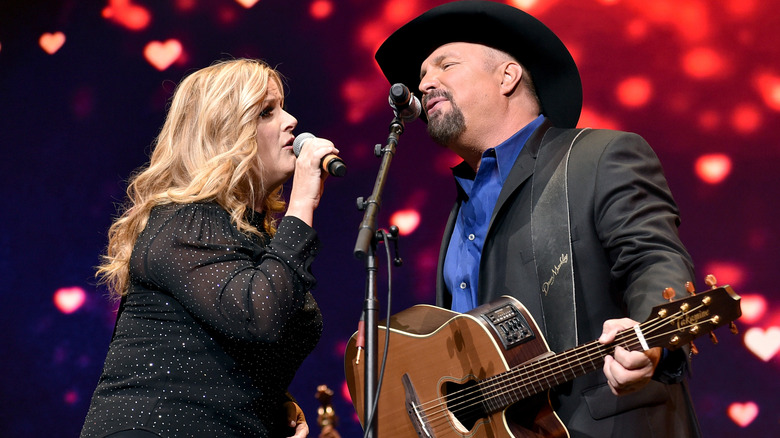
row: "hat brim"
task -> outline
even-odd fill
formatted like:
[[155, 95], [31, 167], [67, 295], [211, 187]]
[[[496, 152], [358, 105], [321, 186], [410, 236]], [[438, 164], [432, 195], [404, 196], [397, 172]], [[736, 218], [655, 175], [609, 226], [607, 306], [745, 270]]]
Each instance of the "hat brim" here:
[[390, 83], [402, 83], [419, 95], [418, 85], [421, 63], [435, 50], [446, 43], [461, 42], [481, 44], [507, 52], [528, 69], [533, 79], [543, 112], [555, 126], [566, 128], [576, 127], [582, 108], [582, 85], [577, 67], [571, 55], [559, 38], [542, 22], [525, 12], [506, 4], [480, 0], [463, 0], [442, 5], [429, 10], [398, 29], [379, 47], [375, 57], [383, 73]]

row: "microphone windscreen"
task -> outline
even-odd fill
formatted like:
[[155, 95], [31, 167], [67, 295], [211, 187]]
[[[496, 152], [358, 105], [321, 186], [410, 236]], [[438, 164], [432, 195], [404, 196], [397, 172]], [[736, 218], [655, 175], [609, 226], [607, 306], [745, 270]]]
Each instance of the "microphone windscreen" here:
[[394, 106], [399, 107], [404, 106], [408, 106], [411, 93], [408, 88], [404, 85], [400, 83], [397, 83], [392, 85], [390, 90], [391, 102]]
[[309, 139], [316, 138], [312, 133], [305, 132], [296, 136], [293, 142], [293, 151], [295, 156], [298, 157], [301, 151], [304, 142]]
[[418, 98], [402, 83], [396, 83], [391, 86], [388, 100], [396, 115], [404, 121], [411, 121], [419, 117], [422, 112], [422, 106]]

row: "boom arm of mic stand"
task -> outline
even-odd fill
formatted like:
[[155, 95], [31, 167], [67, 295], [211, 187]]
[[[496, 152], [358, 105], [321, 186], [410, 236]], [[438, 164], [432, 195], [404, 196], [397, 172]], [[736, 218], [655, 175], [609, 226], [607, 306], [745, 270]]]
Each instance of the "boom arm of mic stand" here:
[[378, 397], [377, 389], [378, 371], [378, 321], [379, 305], [376, 295], [376, 269], [375, 251], [377, 243], [377, 229], [376, 218], [381, 205], [381, 200], [389, 169], [400, 136], [404, 130], [404, 122], [396, 116], [390, 126], [390, 132], [386, 145], [381, 151], [382, 159], [372, 194], [364, 204], [364, 217], [358, 232], [358, 236], [354, 252], [356, 258], [366, 260], [366, 268], [367, 276], [364, 306], [365, 342], [364, 381], [364, 420], [365, 436], [371, 438], [377, 438], [377, 417], [371, 413]]

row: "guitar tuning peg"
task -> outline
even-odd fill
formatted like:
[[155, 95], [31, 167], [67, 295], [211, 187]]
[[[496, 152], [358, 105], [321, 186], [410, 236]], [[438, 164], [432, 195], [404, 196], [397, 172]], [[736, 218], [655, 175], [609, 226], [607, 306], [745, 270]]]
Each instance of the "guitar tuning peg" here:
[[711, 332], [710, 332], [709, 336], [713, 344], [716, 345], [718, 344], [718, 340], [715, 334]]
[[672, 287], [668, 287], [664, 289], [663, 294], [663, 298], [671, 302], [674, 297], [676, 294], [675, 290]]
[[706, 285], [712, 287], [710, 288], [715, 288], [717, 284], [717, 281], [715, 276], [711, 274], [708, 274], [705, 278], [705, 283]]
[[699, 353], [698, 349], [693, 342], [690, 342], [691, 352], [692, 355], [698, 355]]
[[696, 295], [695, 292], [695, 287], [693, 283], [689, 281], [685, 283], [685, 285], [686, 291], [691, 295]]
[[731, 333], [736, 335], [737, 333], [738, 335], [738, 329], [735, 323], [732, 321], [729, 326]]

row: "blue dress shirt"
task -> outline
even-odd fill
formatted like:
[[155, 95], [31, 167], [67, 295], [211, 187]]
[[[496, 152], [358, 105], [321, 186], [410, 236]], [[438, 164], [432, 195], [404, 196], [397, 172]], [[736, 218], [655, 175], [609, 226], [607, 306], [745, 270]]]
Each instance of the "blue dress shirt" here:
[[493, 210], [502, 187], [525, 143], [544, 120], [544, 115], [540, 116], [499, 145], [484, 152], [476, 175], [470, 167], [461, 165], [452, 170], [457, 182], [465, 195], [458, 214], [445, 259], [443, 272], [445, 284], [452, 296], [452, 310], [459, 312], [466, 312], [476, 307], [478, 303], [478, 278], [481, 254]]

